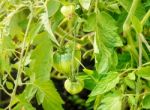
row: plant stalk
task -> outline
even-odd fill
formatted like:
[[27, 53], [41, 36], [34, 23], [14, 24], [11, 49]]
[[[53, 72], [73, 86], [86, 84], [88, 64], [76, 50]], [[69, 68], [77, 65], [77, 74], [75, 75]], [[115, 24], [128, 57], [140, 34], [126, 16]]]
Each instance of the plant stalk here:
[[144, 25], [150, 16], [150, 8], [143, 18], [141, 22], [142, 26]]
[[123, 25], [123, 30], [125, 36], [127, 34], [130, 27], [130, 23], [131, 19], [134, 14], [140, 0], [133, 0], [133, 2], [130, 9], [127, 17]]
[[25, 45], [27, 36], [29, 29], [33, 16], [31, 14], [30, 16], [27, 27], [25, 33], [23, 41], [23, 44], [21, 50], [20, 60], [18, 70], [17, 77], [15, 81], [14, 82], [15, 85], [12, 94], [11, 92], [11, 97], [10, 102], [8, 106], [8, 109], [11, 110], [12, 104], [12, 102], [14, 99], [18, 85], [19, 85], [19, 81], [21, 81], [21, 75], [24, 63], [23, 65], [23, 57], [25, 49]]

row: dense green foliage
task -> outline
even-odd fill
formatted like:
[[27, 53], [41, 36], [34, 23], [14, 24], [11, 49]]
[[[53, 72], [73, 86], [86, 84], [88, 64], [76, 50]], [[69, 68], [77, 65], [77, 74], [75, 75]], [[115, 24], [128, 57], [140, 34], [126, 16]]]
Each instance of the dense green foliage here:
[[[63, 104], [66, 102], [61, 97], [54, 84], [51, 78], [55, 78], [61, 80], [66, 80], [65, 85], [66, 90], [71, 94], [75, 94], [81, 91], [83, 88], [89, 90], [90, 92], [86, 101], [86, 110], [135, 110], [150, 109], [150, 0], [67, 0], [0, 0], [0, 110], [37, 110], [33, 103], [36, 101], [38, 105], [42, 106], [43, 110], [63, 110]], [[85, 65], [84, 60], [94, 61], [94, 65]]]

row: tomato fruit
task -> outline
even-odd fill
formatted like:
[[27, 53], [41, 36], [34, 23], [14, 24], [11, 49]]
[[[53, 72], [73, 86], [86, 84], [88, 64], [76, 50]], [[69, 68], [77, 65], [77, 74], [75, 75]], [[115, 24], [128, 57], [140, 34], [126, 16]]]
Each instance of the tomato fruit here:
[[62, 6], [61, 11], [61, 12], [65, 17], [69, 19], [72, 18], [73, 15], [75, 11], [75, 7], [72, 5], [65, 5], [67, 6]]
[[63, 51], [58, 51], [54, 53], [53, 60], [53, 66], [58, 72], [63, 73], [68, 76], [70, 76], [72, 72], [72, 68], [75, 72], [79, 66], [79, 62], [74, 58], [77, 58], [80, 62], [81, 58], [81, 51], [79, 50], [75, 50], [74, 56], [72, 56], [72, 50], [68, 48], [67, 48]]
[[84, 87], [84, 82], [82, 80], [78, 80], [72, 81], [69, 79], [67, 79], [64, 84], [64, 86], [67, 92], [73, 95], [78, 93], [82, 91]]

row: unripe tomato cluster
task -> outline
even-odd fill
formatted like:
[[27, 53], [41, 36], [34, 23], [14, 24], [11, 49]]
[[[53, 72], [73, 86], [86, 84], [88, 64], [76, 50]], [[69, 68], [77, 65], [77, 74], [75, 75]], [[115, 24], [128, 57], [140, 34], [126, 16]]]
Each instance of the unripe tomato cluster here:
[[[71, 43], [71, 44], [66, 45], [66, 47], [54, 53], [53, 60], [53, 66], [58, 72], [62, 73], [67, 76], [67, 78], [64, 84], [64, 86], [67, 92], [71, 94], [76, 94], [80, 92], [81, 92], [84, 87], [84, 82], [82, 80], [76, 79], [76, 71], [79, 67], [79, 61], [81, 61], [81, 51], [78, 49], [80, 48], [79, 45], [73, 46], [75, 45]], [[74, 5], [65, 5], [67, 6], [62, 6], [60, 12], [61, 10], [61, 12], [65, 18], [69, 20], [70, 19], [72, 19], [75, 13], [75, 9]], [[72, 48], [75, 48], [74, 53], [72, 49]], [[75, 78], [72, 78], [73, 77]], [[75, 80], [72, 80], [73, 79]]]
[[67, 92], [71, 94], [76, 94], [80, 92], [81, 92], [84, 87], [84, 82], [82, 80], [76, 79], [73, 81], [72, 80], [72, 71], [75, 75], [76, 73], [76, 71], [79, 67], [79, 62], [77, 62], [81, 60], [81, 51], [79, 50], [75, 50], [74, 52], [74, 56], [72, 53], [72, 49], [71, 49], [68, 47], [60, 51], [56, 51], [54, 54], [53, 59], [53, 66], [58, 72], [62, 73], [67, 76], [68, 79], [65, 81], [64, 86]]

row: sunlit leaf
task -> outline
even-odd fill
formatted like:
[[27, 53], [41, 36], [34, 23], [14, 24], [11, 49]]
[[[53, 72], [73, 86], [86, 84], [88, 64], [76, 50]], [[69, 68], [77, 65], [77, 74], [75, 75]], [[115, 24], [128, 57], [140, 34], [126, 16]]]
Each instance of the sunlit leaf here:
[[91, 0], [79, 0], [79, 1], [81, 5], [84, 9], [88, 10], [90, 6]]
[[114, 47], [118, 47], [123, 45], [120, 37], [117, 32], [117, 29], [116, 22], [109, 14], [105, 12], [100, 12], [102, 13], [98, 13], [97, 18], [97, 37], [96, 35], [97, 39], [97, 43], [99, 47], [100, 48], [102, 44], [106, 46], [107, 47], [111, 48]]
[[89, 15], [83, 26], [83, 31], [88, 32], [94, 31], [95, 27], [96, 20], [96, 16], [95, 13], [93, 13]]
[[47, 2], [48, 16], [50, 17], [54, 15], [59, 8], [60, 4], [59, 1], [55, 0], [50, 0]]
[[35, 85], [38, 89], [38, 91], [40, 91], [43, 95], [44, 93], [44, 99], [42, 104], [44, 109], [45, 110], [63, 110], [62, 106], [63, 102], [63, 101], [57, 92], [52, 82], [51, 81], [47, 81], [43, 82], [45, 81], [41, 82], [40, 80], [38, 81], [37, 82], [36, 80]]
[[150, 80], [150, 66], [145, 66], [147, 67], [143, 67], [139, 68], [139, 69], [136, 73], [137, 75], [145, 79]]
[[135, 82], [134, 81], [127, 78], [125, 78], [124, 81], [127, 86], [132, 89], [135, 89]]
[[4, 37], [0, 39], [0, 71], [1, 73], [8, 72], [9, 73], [11, 68], [10, 67], [10, 62], [9, 57], [11, 57], [13, 52], [14, 52], [15, 45], [14, 44], [10, 36], [8, 37], [9, 36], [4, 36]]
[[6, 85], [9, 90], [13, 89], [13, 85], [12, 82], [7, 81], [6, 84]]
[[109, 72], [106, 77], [102, 78], [97, 84], [96, 86], [91, 93], [90, 96], [93, 96], [106, 93], [107, 92], [114, 88], [119, 81], [119, 77], [117, 72]]
[[17, 96], [17, 98], [19, 101], [19, 103], [11, 110], [36, 110], [32, 105], [32, 104], [25, 99], [24, 98], [21, 94], [20, 96]]
[[112, 4], [109, 4], [108, 7], [110, 11], [115, 12], [119, 14], [121, 13], [120, 8], [119, 10], [119, 5], [116, 3]]
[[16, 106], [11, 110], [35, 110], [37, 109], [33, 108], [31, 104], [27, 102], [23, 102], [25, 103], [20, 103], [16, 105], [18, 106]]
[[122, 110], [122, 100], [120, 99], [122, 99], [120, 95], [118, 94], [112, 93], [114, 94], [109, 94], [104, 97], [104, 99], [102, 99], [100, 106], [96, 109], [98, 110]]
[[52, 60], [53, 54], [53, 49], [51, 41], [49, 38], [48, 34], [44, 32], [44, 33], [39, 34], [34, 41], [34, 42], [36, 46], [36, 47], [33, 51], [31, 55], [31, 60], [30, 67], [33, 75], [34, 73], [35, 75], [35, 79], [48, 80], [49, 80], [50, 76], [50, 71], [52, 66], [53, 58]]
[[39, 105], [43, 103], [45, 95], [43, 92], [39, 91], [37, 91], [36, 96], [37, 101]]
[[43, 25], [45, 29], [49, 34], [49, 38], [55, 43], [58, 45], [59, 45], [59, 44], [52, 31], [50, 22], [48, 16], [48, 14], [46, 13], [42, 13], [40, 19], [41, 17], [41, 22]]
[[146, 95], [143, 100], [142, 103], [142, 108], [146, 109], [150, 109], [150, 95]]
[[95, 53], [95, 59], [96, 65], [95, 65], [97, 70], [99, 74], [105, 72], [107, 72], [110, 68], [112, 66], [114, 67], [118, 64], [112, 65], [114, 64], [110, 64], [113, 58], [116, 63], [117, 57], [115, 57], [116, 59], [114, 59], [113, 55], [114, 53], [114, 49], [112, 48], [117, 47], [123, 46], [121, 39], [117, 32], [117, 29], [116, 22], [109, 14], [105, 12], [101, 12], [96, 15], [96, 22], [97, 20], [96, 28], [96, 44], [98, 48], [99, 52], [100, 53]]

